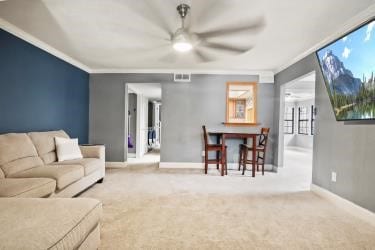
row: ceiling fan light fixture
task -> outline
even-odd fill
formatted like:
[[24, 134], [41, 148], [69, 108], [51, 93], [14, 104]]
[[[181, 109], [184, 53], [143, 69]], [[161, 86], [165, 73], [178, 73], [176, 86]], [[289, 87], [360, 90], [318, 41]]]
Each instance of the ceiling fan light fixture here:
[[190, 51], [192, 49], [192, 45], [190, 43], [186, 42], [177, 42], [173, 44], [173, 47], [176, 51], [180, 52], [184, 52], [182, 53]]
[[173, 43], [173, 47], [176, 51], [181, 52], [187, 52], [191, 50], [192, 50], [193, 46], [191, 40], [190, 42], [190, 37], [188, 33], [183, 29], [178, 29], [180, 30], [177, 30], [173, 37], [172, 41]]

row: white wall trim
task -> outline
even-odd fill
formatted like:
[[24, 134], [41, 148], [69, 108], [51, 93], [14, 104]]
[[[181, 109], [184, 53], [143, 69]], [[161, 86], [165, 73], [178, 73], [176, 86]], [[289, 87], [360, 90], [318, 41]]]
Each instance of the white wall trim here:
[[347, 212], [358, 218], [359, 218], [369, 223], [374, 226], [375, 226], [375, 214], [370, 211], [351, 202], [333, 193], [314, 184], [311, 184], [311, 191], [321, 197], [328, 200], [333, 203], [337, 206], [343, 209]]
[[165, 74], [181, 73], [204, 74], [219, 74], [217, 75], [226, 74], [251, 75], [266, 74], [274, 75], [273, 74], [273, 73], [274, 72], [265, 70], [266, 71], [258, 70], [228, 70], [218, 69], [220, 70], [214, 69], [181, 69], [177, 68], [163, 69], [162, 68], [158, 69], [151, 69], [153, 68], [145, 69], [139, 69], [135, 68], [131, 69], [111, 68], [107, 69], [103, 68], [104, 69], [92, 69], [92, 73], [99, 73], [97, 74], [106, 73], [153, 73], [158, 74], [156, 73]]
[[340, 29], [333, 33], [329, 36], [323, 40], [294, 58], [292, 60], [277, 68], [274, 72], [276, 74], [282, 71], [297, 62], [329, 43], [344, 35], [344, 34], [353, 29], [374, 16], [375, 10], [375, 4], [373, 4], [366, 9], [350, 19], [346, 22], [342, 24]]
[[160, 162], [159, 164], [159, 168], [172, 169], [204, 169], [204, 164], [202, 163], [183, 162]]
[[35, 37], [12, 24], [1, 18], [0, 19], [0, 28], [25, 41], [35, 46], [64, 61], [85, 71], [88, 73], [91, 73], [91, 69], [87, 66], [80, 62], [67, 55]]
[[141, 130], [142, 117], [143, 99], [143, 95], [138, 93], [136, 93], [137, 98], [136, 103], [136, 116], [137, 114], [136, 121], [136, 158], [139, 158], [143, 156], [143, 152], [141, 142], [141, 135], [142, 131]]
[[79, 68], [89, 73], [126, 73], [153, 74], [151, 73], [160, 74], [173, 74], [177, 72], [180, 73], [203, 74], [222, 75], [259, 75], [259, 83], [274, 83], [274, 75], [273, 71], [269, 70], [238, 70], [234, 69], [232, 70], [210, 69], [180, 69], [176, 68], [170, 69], [115, 69], [111, 68], [107, 69], [93, 69], [53, 47], [42, 41], [37, 38], [14, 25], [1, 18], [0, 19], [0, 28], [1, 28], [15, 36], [57, 57], [62, 60]]
[[92, 69], [91, 73], [96, 74], [116, 73], [129, 74], [135, 73], [142, 74], [170, 74], [179, 73], [200, 74], [223, 75], [259, 75], [259, 83], [274, 83], [274, 74], [272, 71], [262, 70], [259, 71], [255, 70], [226, 70], [204, 69], [179, 69], [175, 68], [173, 69]]

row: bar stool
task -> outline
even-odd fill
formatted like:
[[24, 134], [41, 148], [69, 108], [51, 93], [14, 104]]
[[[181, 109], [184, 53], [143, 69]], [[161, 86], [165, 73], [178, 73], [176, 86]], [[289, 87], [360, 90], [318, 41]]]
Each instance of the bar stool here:
[[[206, 129], [206, 128], [203, 124], [202, 128], [203, 128], [204, 139], [205, 149], [205, 161], [204, 159], [205, 166], [205, 174], [207, 174], [208, 168], [208, 164], [216, 164], [218, 168], [219, 164], [221, 164], [221, 167], [225, 169], [224, 170], [225, 174], [227, 174], [227, 163], [226, 156], [227, 146], [225, 146], [225, 150], [226, 151], [222, 152], [222, 144], [210, 144], [208, 140], [208, 135]], [[208, 152], [210, 151], [219, 152], [221, 157], [213, 159], [208, 159]], [[222, 157], [224, 160], [224, 166], [222, 163]]]
[[251, 151], [256, 150], [256, 161], [257, 171], [259, 171], [259, 165], [263, 166], [262, 167], [262, 175], [264, 175], [264, 168], [266, 156], [266, 152], [267, 144], [270, 128], [263, 128], [261, 129], [261, 133], [259, 136], [259, 140], [256, 149], [252, 149], [252, 145], [242, 144], [240, 146], [239, 166], [238, 170], [240, 171], [242, 163], [243, 167], [242, 175], [244, 175], [246, 168], [246, 164], [252, 164], [254, 159], [249, 160], [247, 159], [248, 155], [248, 152]]

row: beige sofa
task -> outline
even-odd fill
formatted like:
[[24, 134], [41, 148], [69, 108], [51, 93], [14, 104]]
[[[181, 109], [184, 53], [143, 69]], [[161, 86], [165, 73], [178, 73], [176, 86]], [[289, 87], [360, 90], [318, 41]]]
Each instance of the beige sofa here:
[[70, 138], [63, 130], [59, 131], [38, 132], [24, 133], [12, 133], [0, 135], [0, 197], [72, 197], [83, 191], [97, 182], [101, 182], [105, 175], [105, 150], [104, 146], [80, 146], [84, 159], [57, 162], [55, 143], [54, 138], [59, 137]]

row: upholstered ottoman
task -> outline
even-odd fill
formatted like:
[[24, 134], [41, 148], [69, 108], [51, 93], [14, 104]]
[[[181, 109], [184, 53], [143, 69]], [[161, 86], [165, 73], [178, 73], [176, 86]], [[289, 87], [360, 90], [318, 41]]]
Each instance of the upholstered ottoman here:
[[100, 242], [100, 220], [102, 212], [102, 207], [100, 202], [94, 199], [80, 198], [69, 199], [63, 198], [50, 199], [34, 198], [0, 198], [0, 249], [98, 249]]

